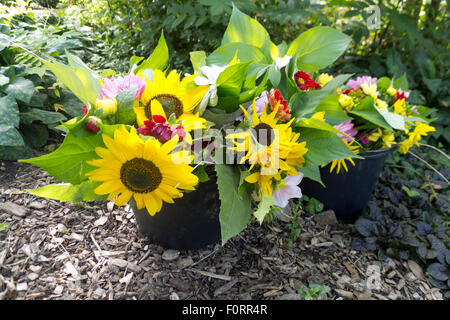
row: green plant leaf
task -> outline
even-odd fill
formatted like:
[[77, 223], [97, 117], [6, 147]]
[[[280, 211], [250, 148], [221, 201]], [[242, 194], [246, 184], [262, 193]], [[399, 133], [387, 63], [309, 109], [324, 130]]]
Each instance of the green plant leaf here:
[[233, 11], [228, 25], [222, 40], [222, 45], [237, 42], [241, 42], [261, 49], [261, 50], [268, 59], [274, 59], [278, 57], [278, 49], [275, 44], [271, 41], [268, 33], [264, 27], [256, 20], [241, 12], [238, 8], [233, 5]]
[[[321, 179], [320, 171], [318, 166], [309, 166], [307, 167], [303, 167], [298, 170], [302, 173], [303, 173], [304, 177], [310, 179], [319, 183], [325, 188], [326, 187]], [[301, 182], [300, 184], [300, 189], [301, 187]]]
[[206, 65], [206, 53], [203, 51], [192, 51], [194, 52], [190, 52], [190, 59], [195, 73], [199, 74], [200, 75], [201, 73], [200, 68], [205, 65]]
[[147, 69], [151, 69], [156, 70], [156, 69], [163, 70], [166, 66], [168, 61], [169, 55], [169, 51], [165, 39], [164, 34], [162, 31], [160, 38], [156, 47], [150, 56], [150, 57], [145, 60], [136, 68], [135, 73], [136, 75], [140, 71]]
[[308, 30], [299, 35], [290, 45], [287, 54], [290, 56], [298, 55], [297, 60], [297, 66], [300, 70], [308, 72], [313, 72], [328, 66], [334, 62], [346, 49], [351, 40], [350, 37], [339, 31], [330, 27], [316, 27]]
[[406, 73], [403, 74], [403, 75], [395, 80], [394, 81], [394, 88], [404, 90], [402, 91], [407, 91], [409, 90], [408, 81], [406, 75]]
[[24, 142], [22, 137], [18, 130], [12, 126], [3, 124], [0, 124], [0, 146], [23, 146]]
[[229, 64], [235, 56], [238, 58], [241, 63], [250, 62], [257, 65], [264, 65], [268, 64], [267, 58], [265, 56], [257, 47], [245, 43], [237, 42], [235, 43], [231, 43], [221, 46], [212, 52], [206, 59], [207, 65], [213, 65], [224, 66]]
[[92, 134], [86, 131], [82, 125], [80, 125], [78, 130], [87, 132], [86, 133], [82, 132], [83, 136], [77, 136], [72, 130], [68, 132], [61, 146], [53, 152], [33, 159], [21, 160], [21, 162], [29, 163], [38, 166], [60, 181], [70, 183], [76, 185], [87, 179], [85, 173], [94, 169], [95, 167], [89, 165], [85, 162], [99, 157], [94, 151], [96, 147], [104, 147], [104, 143], [100, 134]]
[[21, 122], [26, 124], [30, 124], [34, 121], [40, 121], [45, 124], [51, 124], [66, 120], [68, 119], [61, 113], [48, 111], [36, 108], [31, 108], [26, 111], [20, 113], [21, 121]]
[[9, 83], [10, 80], [9, 77], [6, 76], [2, 74], [0, 74], [0, 87], [5, 85]]
[[240, 179], [240, 171], [237, 167], [228, 165], [216, 164], [215, 168], [217, 175], [217, 182], [221, 203], [221, 207], [219, 217], [221, 226], [222, 244], [223, 245], [230, 239], [242, 231], [247, 225], [250, 220], [251, 214], [252, 213], [250, 196], [246, 193], [242, 193], [242, 198], [239, 197], [238, 190]]
[[321, 103], [317, 106], [314, 112], [325, 112], [325, 116], [326, 122], [334, 126], [348, 120], [353, 119], [347, 115], [343, 110], [338, 101], [338, 97], [334, 95], [330, 95], [323, 99]]
[[64, 184], [50, 184], [45, 186], [41, 188], [25, 190], [32, 194], [37, 196], [56, 200], [64, 202], [78, 203], [82, 201], [91, 201], [95, 200], [102, 201], [106, 200], [106, 195], [96, 195], [94, 191], [102, 182], [85, 181], [77, 185], [73, 185], [68, 183]]
[[390, 130], [392, 130], [391, 126], [386, 121], [377, 109], [376, 109], [373, 98], [369, 96], [367, 96], [356, 106], [352, 109], [349, 113], [360, 117], [370, 122], [376, 126], [384, 128]]
[[22, 77], [17, 77], [6, 87], [5, 92], [16, 99], [28, 104], [29, 103], [34, 92], [34, 85], [32, 81], [24, 78]]
[[13, 96], [9, 95], [0, 98], [0, 125], [5, 124], [3, 125], [13, 126], [17, 128], [19, 127], [20, 120], [19, 113], [19, 109], [16, 101]]
[[389, 125], [394, 129], [401, 130], [405, 130], [405, 117], [401, 115], [388, 111], [379, 109], [375, 105], [375, 108]]
[[31, 149], [28, 145], [25, 144], [21, 146], [0, 146], [0, 159], [4, 160], [15, 161], [15, 160], [29, 158], [33, 156], [33, 153]]
[[308, 115], [312, 115], [321, 102], [328, 96], [332, 94], [349, 79], [353, 75], [349, 74], [344, 74], [336, 77], [326, 84], [323, 88], [314, 90], [304, 91], [300, 91], [296, 93], [291, 97], [289, 101], [291, 112], [296, 118], [300, 118]]
[[6, 222], [4, 223], [0, 223], [0, 232], [6, 229], [11, 223]]
[[273, 196], [263, 195], [261, 198], [261, 200], [258, 205], [257, 210], [253, 212], [253, 214], [257, 219], [260, 224], [260, 226], [263, 222], [265, 217], [270, 211], [275, 201]]
[[310, 128], [302, 128], [299, 140], [302, 141], [306, 141], [306, 147], [308, 151], [305, 155], [305, 167], [322, 165], [338, 159], [353, 158], [362, 158], [359, 156], [354, 154], [346, 145], [335, 133], [327, 131]]
[[132, 125], [136, 119], [136, 115], [133, 108], [134, 105], [137, 88], [131, 88], [121, 92], [116, 96], [117, 106], [116, 118], [118, 123]]
[[25, 142], [29, 145], [34, 148], [39, 148], [43, 147], [46, 143], [49, 135], [48, 130], [46, 125], [38, 124], [33, 124], [29, 125], [25, 124], [22, 124], [21, 128]]

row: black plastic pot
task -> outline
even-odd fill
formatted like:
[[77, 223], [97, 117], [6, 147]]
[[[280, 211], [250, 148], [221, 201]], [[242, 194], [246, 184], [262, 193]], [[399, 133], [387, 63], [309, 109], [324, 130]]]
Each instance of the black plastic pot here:
[[331, 209], [335, 212], [337, 219], [344, 220], [352, 219], [359, 215], [366, 206], [371, 194], [374, 189], [386, 158], [393, 149], [370, 151], [360, 155], [365, 159], [354, 159], [355, 166], [347, 162], [348, 172], [342, 171], [338, 174], [334, 171], [330, 174], [330, 164], [320, 169], [321, 178], [326, 187], [325, 188], [317, 182], [306, 178], [301, 182], [300, 187], [303, 193], [309, 197], [313, 197], [323, 203], [325, 210]]
[[189, 193], [185, 192], [183, 197], [175, 200], [174, 204], [163, 203], [162, 210], [153, 216], [149, 215], [145, 207], [140, 210], [137, 209], [135, 203], [131, 202], [130, 205], [134, 212], [138, 229], [143, 234], [149, 237], [153, 242], [166, 248], [182, 250], [196, 249], [204, 247], [209, 244], [220, 242], [221, 235], [219, 218], [220, 206], [219, 194], [216, 182], [217, 178], [213, 174], [208, 181], [199, 184], [196, 190]]

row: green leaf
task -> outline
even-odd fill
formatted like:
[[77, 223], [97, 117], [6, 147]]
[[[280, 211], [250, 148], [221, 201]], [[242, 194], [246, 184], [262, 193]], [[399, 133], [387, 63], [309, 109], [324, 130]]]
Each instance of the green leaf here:
[[39, 148], [43, 147], [46, 143], [48, 139], [49, 134], [48, 131], [47, 126], [39, 124], [33, 124], [29, 125], [23, 124], [21, 127], [22, 132], [25, 140], [27, 144], [34, 148]]
[[304, 91], [300, 91], [293, 95], [289, 101], [291, 112], [297, 119], [304, 116], [311, 115], [315, 112], [315, 110], [324, 99], [328, 96], [332, 94], [349, 79], [353, 75], [349, 74], [343, 74], [345, 75], [340, 75], [334, 78], [323, 87], [324, 88], [314, 90]]
[[0, 98], [0, 125], [5, 124], [3, 125], [13, 126], [17, 128], [19, 127], [20, 119], [19, 115], [19, 111], [17, 103], [13, 96], [9, 95]]
[[268, 76], [269, 80], [272, 85], [272, 87], [277, 87], [280, 82], [281, 78], [281, 73], [275, 65], [273, 65], [269, 67], [268, 72]]
[[35, 108], [31, 108], [27, 110], [29, 111], [22, 112], [20, 113], [21, 121], [21, 122], [26, 124], [30, 124], [34, 121], [40, 121], [45, 124], [49, 124], [58, 123], [56, 122], [67, 120], [67, 119], [62, 113], [47, 111], [41, 109]]
[[206, 65], [206, 53], [203, 51], [192, 51], [194, 52], [190, 52], [190, 59], [195, 73], [200, 74], [201, 74], [200, 68], [205, 65]]
[[9, 77], [6, 76], [2, 74], [0, 74], [0, 86], [2, 86], [8, 84], [10, 80]]
[[274, 59], [278, 57], [278, 49], [275, 44], [271, 41], [268, 33], [264, 27], [259, 22], [243, 13], [233, 5], [233, 11], [228, 25], [222, 40], [222, 45], [224, 45], [235, 42], [241, 42], [261, 49], [265, 56], [270, 59], [270, 58]]
[[367, 96], [356, 106], [348, 113], [358, 116], [370, 122], [376, 126], [384, 128], [390, 130], [392, 130], [391, 126], [390, 126], [376, 108], [374, 102], [373, 97]]
[[33, 153], [31, 149], [28, 145], [24, 145], [22, 146], [0, 146], [0, 159], [4, 160], [15, 161], [15, 160], [29, 158], [33, 156]]
[[44, 187], [25, 191], [37, 196], [56, 200], [64, 202], [78, 203], [82, 201], [91, 201], [95, 200], [102, 201], [106, 200], [106, 195], [96, 195], [94, 191], [102, 182], [85, 181], [77, 185], [73, 185], [68, 183], [64, 184], [52, 184], [44, 186]]
[[32, 81], [24, 78], [22, 77], [17, 77], [6, 87], [5, 92], [16, 99], [28, 104], [29, 103], [34, 92], [34, 85]]
[[[306, 167], [303, 167], [298, 170], [302, 173], [303, 173], [304, 177], [310, 179], [319, 183], [325, 188], [326, 187], [322, 181], [321, 179], [319, 167], [317, 166], [310, 166]], [[301, 187], [301, 182], [300, 184], [300, 189]]]
[[169, 55], [169, 51], [165, 39], [163, 32], [161, 32], [160, 38], [156, 47], [150, 56], [150, 57], [145, 60], [136, 68], [135, 73], [136, 75], [140, 71], [147, 69], [157, 70], [155, 69], [163, 70], [166, 66], [168, 61]]
[[221, 204], [221, 208], [219, 216], [221, 226], [222, 244], [223, 245], [231, 238], [240, 233], [247, 225], [250, 220], [251, 214], [252, 213], [250, 196], [246, 193], [242, 193], [242, 198], [239, 197], [238, 192], [240, 177], [240, 171], [237, 167], [228, 165], [216, 164], [215, 168], [217, 175], [217, 182]]
[[209, 107], [206, 110], [203, 114], [202, 117], [209, 121], [214, 123], [216, 125], [213, 127], [219, 128], [226, 124], [233, 122], [236, 118], [237, 117], [242, 114], [242, 111], [239, 109], [231, 113], [226, 113], [225, 111], [218, 109]]
[[379, 79], [378, 79], [376, 83], [379, 91], [386, 91], [391, 85], [391, 79], [387, 77], [383, 77]]
[[6, 223], [0, 223], [0, 232], [2, 231], [12, 223], [4, 222]]
[[302, 141], [306, 141], [306, 147], [308, 151], [305, 155], [305, 167], [322, 165], [338, 159], [353, 158], [362, 158], [359, 156], [355, 155], [335, 133], [327, 131], [310, 128], [302, 128], [299, 140]]
[[348, 120], [353, 119], [347, 115], [343, 110], [338, 101], [338, 97], [334, 95], [330, 95], [325, 98], [317, 107], [313, 112], [325, 112], [325, 116], [326, 122], [334, 126]]
[[255, 216], [260, 224], [262, 224], [266, 215], [269, 213], [273, 205], [275, 200], [273, 196], [263, 195], [260, 202], [259, 201], [258, 207], [256, 211], [254, 211], [253, 215]]
[[95, 152], [95, 147], [105, 147], [101, 135], [97, 134], [92, 134], [86, 131], [81, 124], [78, 128], [80, 136], [76, 136], [77, 131], [69, 131], [61, 146], [53, 152], [33, 159], [21, 160], [21, 162], [30, 163], [40, 167], [58, 180], [76, 185], [88, 178], [84, 174], [96, 168], [87, 164], [86, 161], [98, 158]]
[[394, 88], [404, 90], [402, 91], [407, 91], [409, 90], [408, 81], [406, 75], [406, 73], [405, 72], [402, 76], [395, 80], [394, 81]]
[[310, 199], [305, 207], [306, 211], [310, 213], [319, 213], [323, 211], [324, 205], [318, 200], [314, 198], [310, 198]]
[[313, 72], [328, 66], [334, 62], [346, 49], [352, 38], [337, 30], [329, 27], [315, 27], [304, 32], [297, 37], [290, 45], [287, 53], [290, 57], [298, 54], [297, 62], [297, 66], [300, 70], [308, 72]]
[[119, 93], [116, 97], [117, 105], [117, 109], [116, 118], [118, 123], [132, 125], [136, 119], [136, 115], [133, 108], [134, 105], [137, 88], [130, 88]]
[[221, 73], [217, 79], [216, 84], [218, 90], [218, 94], [223, 96], [227, 95], [238, 96], [241, 90], [243, 84], [247, 75], [248, 68], [250, 63], [239, 63], [230, 66]]
[[230, 44], [223, 45], [218, 48], [206, 58], [207, 65], [213, 65], [224, 66], [229, 64], [236, 55], [241, 63], [250, 62], [253, 64], [261, 65], [265, 65], [268, 63], [267, 59], [261, 51], [257, 47], [243, 43], [228, 43]]
[[403, 190], [407, 193], [408, 197], [413, 197], [420, 196], [420, 193], [415, 190], [411, 190], [406, 186], [402, 186], [402, 190]]
[[41, 59], [45, 66], [53, 72], [59, 81], [60, 81], [75, 95], [85, 104], [91, 103], [94, 106], [98, 96], [101, 91], [101, 83], [88, 69], [69, 66], [55, 61], [49, 62]]
[[23, 146], [24, 142], [22, 137], [18, 130], [12, 126], [3, 124], [0, 124], [0, 146]]
[[379, 109], [380, 108], [375, 107], [375, 108], [389, 125], [394, 129], [401, 130], [405, 130], [405, 117], [401, 115], [388, 111]]
[[194, 170], [194, 174], [197, 175], [198, 178], [200, 183], [205, 182], [210, 180], [210, 179], [206, 171], [205, 170], [205, 166], [207, 165], [200, 165]]

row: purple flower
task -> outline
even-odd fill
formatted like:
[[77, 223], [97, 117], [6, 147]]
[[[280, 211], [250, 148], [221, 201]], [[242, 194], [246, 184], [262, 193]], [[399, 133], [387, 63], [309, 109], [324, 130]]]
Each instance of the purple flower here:
[[419, 114], [419, 113], [418, 109], [416, 105], [413, 105], [411, 109], [411, 111], [413, 111], [415, 113]]
[[[269, 92], [265, 91], [255, 100], [255, 107], [258, 117], [262, 114], [265, 107], [269, 102], [268, 97], [268, 93]], [[252, 112], [252, 104], [250, 104], [246, 109], [250, 116], [251, 116]], [[236, 120], [241, 121], [243, 120], [243, 116], [240, 116], [236, 118]]]
[[368, 83], [370, 85], [375, 84], [377, 80], [377, 78], [372, 77], [368, 76], [365, 76], [361, 77], [357, 77], [356, 81], [352, 79], [348, 81], [347, 86], [351, 89], [358, 90], [360, 86], [364, 83]]
[[112, 100], [121, 92], [130, 88], [137, 88], [136, 97], [139, 100], [145, 88], [146, 84], [145, 79], [142, 79], [138, 76], [132, 75], [134, 74], [130, 74], [124, 77], [113, 77], [104, 79], [103, 84], [101, 88], [102, 90], [98, 97], [101, 101], [104, 98]]
[[302, 193], [300, 188], [298, 187], [303, 177], [303, 173], [299, 173], [297, 176], [291, 175], [287, 176], [281, 183], [276, 190], [273, 191], [274, 200], [274, 205], [275, 205], [281, 208], [285, 208], [287, 206], [289, 199], [294, 198], [298, 198], [302, 197]]
[[[354, 125], [350, 119], [339, 124], [334, 126], [336, 129], [344, 133], [353, 138], [355, 137], [358, 132], [358, 130], [354, 129]], [[348, 137], [338, 133], [337, 134], [340, 138], [349, 142], [353, 141], [349, 138]]]
[[362, 144], [366, 144], [370, 142], [370, 140], [364, 135], [366, 134], [362, 132], [357, 136], [359, 137]]

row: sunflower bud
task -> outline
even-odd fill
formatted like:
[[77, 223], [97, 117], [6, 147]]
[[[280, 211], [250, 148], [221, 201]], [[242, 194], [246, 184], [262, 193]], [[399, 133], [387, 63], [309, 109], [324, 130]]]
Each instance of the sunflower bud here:
[[111, 100], [104, 97], [103, 99], [97, 99], [96, 101], [95, 108], [98, 109], [102, 109], [104, 113], [109, 114], [115, 114], [117, 111], [117, 104], [116, 99]]
[[320, 86], [324, 87], [323, 86], [333, 79], [333, 76], [330, 75], [326, 73], [321, 73], [319, 77], [317, 82]]
[[345, 94], [341, 94], [338, 100], [340, 105], [344, 108], [348, 110], [349, 110], [353, 107], [354, 103], [353, 98]]
[[94, 134], [96, 134], [100, 129], [97, 124], [97, 122], [102, 123], [102, 121], [98, 118], [93, 116], [89, 116], [85, 123], [85, 129], [90, 132]]
[[394, 87], [390, 87], [387, 89], [387, 93], [391, 96], [395, 96], [397, 92], [397, 91]]

